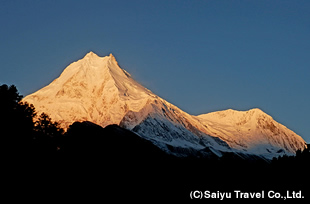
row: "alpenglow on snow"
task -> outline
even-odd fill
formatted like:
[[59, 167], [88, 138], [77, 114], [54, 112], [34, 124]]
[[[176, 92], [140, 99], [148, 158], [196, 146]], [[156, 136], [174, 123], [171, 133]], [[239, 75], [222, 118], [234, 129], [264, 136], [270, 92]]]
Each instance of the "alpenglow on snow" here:
[[117, 124], [136, 133], [142, 137], [152, 142], [166, 152], [180, 156], [186, 156], [199, 151], [206, 155], [210, 154], [220, 156], [225, 152], [231, 152], [241, 155], [257, 155], [270, 159], [275, 156], [286, 154], [293, 154], [299, 149], [305, 149], [305, 142], [300, 136], [274, 120], [268, 115], [259, 109], [253, 109], [246, 111], [227, 110], [195, 116], [189, 114], [151, 92], [133, 79], [130, 74], [121, 68], [112, 54], [104, 57], [100, 57], [91, 51], [82, 59], [69, 65], [58, 78], [45, 87], [22, 99], [34, 105], [38, 113], [45, 112], [55, 121], [59, 122], [63, 128], [68, 128], [74, 121], [89, 121], [104, 127], [110, 124]]

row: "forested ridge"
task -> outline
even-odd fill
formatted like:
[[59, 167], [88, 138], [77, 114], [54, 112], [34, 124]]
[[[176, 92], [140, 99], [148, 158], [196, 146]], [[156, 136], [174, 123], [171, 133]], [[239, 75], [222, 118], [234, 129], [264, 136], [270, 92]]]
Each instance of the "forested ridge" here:
[[[151, 142], [142, 138], [130, 131], [115, 125], [110, 125], [104, 128], [87, 121], [73, 123], [66, 132], [45, 113], [38, 115], [33, 105], [21, 101], [22, 97], [14, 85], [9, 86], [4, 84], [0, 86], [0, 105], [1, 117], [0, 122], [2, 154], [1, 158], [3, 180], [2, 184], [8, 193], [24, 193], [31, 197], [30, 191], [46, 195], [51, 198], [57, 198], [69, 189], [74, 189], [77, 197], [82, 196], [88, 193], [105, 195], [101, 198], [117, 196], [119, 191], [131, 198], [135, 197], [135, 192], [139, 192], [146, 197], [151, 198], [156, 192], [157, 197], [171, 197], [188, 198], [189, 191], [194, 189], [233, 190], [237, 188], [254, 190], [265, 189], [277, 189], [281, 190], [294, 189], [303, 189], [305, 193], [309, 187], [307, 180], [310, 157], [309, 148], [297, 151], [295, 156], [283, 156], [268, 162], [260, 159], [249, 161], [233, 155], [227, 154], [220, 158], [179, 158], [165, 153]], [[103, 185], [109, 189], [102, 190]]]

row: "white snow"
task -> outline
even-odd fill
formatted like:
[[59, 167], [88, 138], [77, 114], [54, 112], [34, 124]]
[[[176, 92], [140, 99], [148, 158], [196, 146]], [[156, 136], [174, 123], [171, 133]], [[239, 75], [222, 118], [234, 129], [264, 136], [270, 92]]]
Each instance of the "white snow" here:
[[53, 120], [61, 122], [62, 127], [66, 128], [75, 121], [81, 121], [88, 120], [103, 126], [110, 124], [118, 124], [128, 110], [139, 111], [148, 102], [149, 98], [153, 98], [156, 96], [152, 92], [143, 87], [131, 78], [129, 74], [120, 68], [113, 55], [105, 57], [99, 57], [91, 51], [82, 59], [69, 65], [57, 79], [47, 86], [32, 94], [25, 97], [24, 100], [35, 105], [37, 111], [48, 113]]
[[120, 68], [113, 54], [105, 57], [100, 57], [91, 51], [82, 59], [69, 65], [60, 76], [47, 86], [30, 95], [26, 96], [23, 100], [33, 104], [38, 112], [45, 112], [54, 120], [59, 122], [63, 128], [68, 128], [74, 121], [90, 121], [104, 127], [110, 124], [119, 124], [128, 129], [132, 130], [163, 148], [168, 145], [185, 148], [202, 149], [209, 146], [219, 156], [221, 151], [240, 151], [262, 155], [277, 155], [279, 150], [283, 149], [287, 153], [293, 153], [298, 149], [303, 149], [305, 145], [304, 139], [272, 119], [269, 115], [258, 109], [243, 111], [227, 110], [195, 116], [188, 114], [172, 104], [157, 96], [134, 80], [129, 73]]
[[263, 154], [276, 153], [282, 149], [287, 153], [295, 153], [299, 149], [303, 149], [305, 146], [305, 141], [299, 136], [292, 131], [277, 122], [270, 116], [263, 112], [262, 110], [256, 108], [248, 111], [225, 110], [201, 115], [197, 116], [201, 123], [207, 126], [210, 135], [218, 136], [232, 147], [240, 150], [245, 149], [250, 153]]

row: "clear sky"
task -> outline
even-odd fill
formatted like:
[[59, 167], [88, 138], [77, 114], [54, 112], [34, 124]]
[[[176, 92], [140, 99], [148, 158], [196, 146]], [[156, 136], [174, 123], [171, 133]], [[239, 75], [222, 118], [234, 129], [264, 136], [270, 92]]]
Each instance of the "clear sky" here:
[[138, 81], [158, 95], [188, 112], [195, 115], [231, 108], [238, 110], [246, 110], [257, 106], [275, 119], [300, 135], [309, 143], [310, 139], [310, 93], [310, 1], [262, 0], [235, 1], [179, 0], [134, 0], [84, 1], [72, 0], [45, 1], [3, 0], [0, 3], [0, 84], [15, 84], [22, 95], [27, 95], [43, 87], [59, 76], [63, 69], [72, 62], [82, 58], [88, 51], [93, 51], [101, 57], [113, 53], [122, 68], [128, 71]]

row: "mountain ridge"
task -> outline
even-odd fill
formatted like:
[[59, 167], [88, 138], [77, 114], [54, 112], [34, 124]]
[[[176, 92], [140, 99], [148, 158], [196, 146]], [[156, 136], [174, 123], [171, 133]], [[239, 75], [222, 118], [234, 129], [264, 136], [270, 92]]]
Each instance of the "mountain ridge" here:
[[[283, 125], [274, 120], [271, 116], [261, 110], [261, 109], [256, 108], [246, 111], [237, 111], [232, 109], [205, 114], [197, 116], [202, 123], [211, 124], [213, 129], [211, 130], [213, 135], [219, 135], [218, 131], [226, 131], [224, 140], [228, 142], [230, 146], [239, 149], [245, 147], [249, 149], [254, 148], [259, 145], [263, 145], [268, 141], [266, 147], [267, 153], [272, 150], [268, 149], [270, 148], [279, 147], [279, 149], [274, 151], [281, 151], [280, 147], [284, 147], [284, 149], [292, 153], [294, 153], [296, 150], [291, 144], [295, 142], [290, 140], [290, 138], [294, 137], [295, 133]], [[282, 134], [287, 139], [280, 138], [280, 140], [274, 139], [278, 137]], [[219, 137], [222, 138], [223, 134]]]
[[[51, 117], [55, 120], [60, 122], [64, 128], [68, 128], [71, 123], [75, 121], [89, 120], [103, 126], [109, 125], [100, 123], [105, 120], [109, 120], [116, 124], [121, 120], [122, 116], [129, 106], [134, 110], [139, 110], [141, 104], [145, 103], [143, 100], [152, 93], [134, 81], [129, 74], [119, 67], [117, 62], [112, 54], [102, 58], [91, 52], [85, 55], [83, 59], [70, 64], [57, 79], [47, 86], [36, 92], [25, 97], [24, 100], [36, 104], [39, 111], [50, 113]], [[114, 112], [110, 106], [111, 114], [105, 114], [101, 109], [110, 104], [114, 104], [117, 102], [118, 107]], [[134, 99], [138, 102], [130, 104], [126, 103], [128, 100], [127, 96]], [[60, 110], [52, 105], [56, 102], [64, 107]], [[136, 94], [128, 87], [137, 87], [134, 91], [138, 90], [140, 94]], [[65, 110], [73, 108], [71, 116], [67, 117], [68, 111]], [[98, 116], [100, 120], [93, 120]], [[104, 97], [100, 94], [104, 91]], [[72, 113], [78, 116], [73, 117]]]
[[201, 150], [208, 147], [215, 155], [221, 156], [223, 152], [239, 152], [262, 155], [269, 158], [276, 155], [293, 154], [298, 149], [302, 149], [306, 146], [302, 138], [284, 126], [273, 120], [271, 116], [258, 109], [252, 109], [248, 111], [240, 111], [228, 110], [194, 116], [187, 113], [153, 93], [134, 80], [128, 72], [121, 68], [113, 55], [100, 57], [93, 52], [89, 52], [83, 58], [67, 66], [60, 76], [47, 86], [27, 96], [23, 100], [33, 104], [39, 112], [47, 112], [52, 119], [58, 122], [65, 128], [77, 121], [89, 121], [104, 127], [111, 124], [117, 124], [132, 131], [156, 144], [167, 152], [181, 156], [186, 156], [179, 152], [172, 152], [168, 147], [172, 146], [177, 148]]

